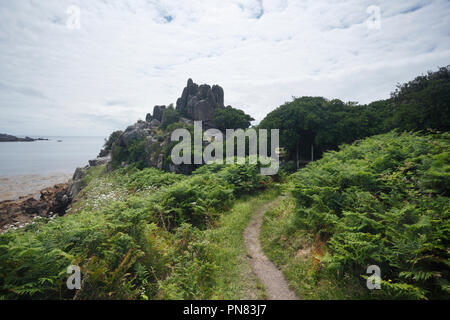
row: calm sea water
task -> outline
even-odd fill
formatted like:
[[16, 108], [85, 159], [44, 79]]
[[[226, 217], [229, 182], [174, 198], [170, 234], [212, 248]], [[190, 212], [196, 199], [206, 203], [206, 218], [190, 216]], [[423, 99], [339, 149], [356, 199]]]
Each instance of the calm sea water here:
[[0, 142], [0, 201], [10, 199], [14, 199], [20, 196], [37, 193], [41, 189], [59, 183], [67, 181], [72, 175], [76, 167], [81, 167], [88, 164], [88, 160], [93, 159], [97, 156], [104, 142], [104, 137], [41, 137], [51, 139], [47, 141], [21, 142]]

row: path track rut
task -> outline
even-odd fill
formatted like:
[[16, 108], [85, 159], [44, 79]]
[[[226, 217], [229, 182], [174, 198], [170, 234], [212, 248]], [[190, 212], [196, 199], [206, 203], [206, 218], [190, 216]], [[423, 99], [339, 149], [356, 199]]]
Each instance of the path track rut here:
[[244, 237], [244, 241], [251, 259], [250, 259], [253, 270], [264, 285], [266, 290], [267, 298], [270, 300], [298, 300], [298, 298], [290, 288], [282, 273], [266, 256], [263, 252], [259, 239], [260, 229], [262, 224], [264, 213], [277, 205], [281, 199], [280, 197], [259, 209], [253, 216], [243, 235]]

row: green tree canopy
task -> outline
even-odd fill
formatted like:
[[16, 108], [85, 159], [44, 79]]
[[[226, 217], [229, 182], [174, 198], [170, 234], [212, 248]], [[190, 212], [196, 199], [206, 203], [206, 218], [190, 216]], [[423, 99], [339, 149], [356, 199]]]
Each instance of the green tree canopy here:
[[165, 110], [163, 114], [162, 119], [161, 127], [164, 129], [165, 129], [170, 125], [179, 121], [180, 117], [180, 115], [176, 110], [172, 108], [169, 108]]
[[396, 91], [391, 94], [392, 101], [395, 105], [395, 111], [392, 119], [391, 126], [405, 130], [414, 130], [412, 131], [432, 129], [443, 131], [450, 131], [450, 66], [440, 68], [437, 72], [430, 72], [426, 75], [417, 77], [413, 80], [401, 85], [398, 85]]
[[99, 156], [102, 157], [107, 156], [112, 149], [112, 147], [113, 143], [117, 141], [121, 135], [122, 135], [123, 131], [119, 130], [111, 133], [108, 139], [105, 139], [105, 141], [103, 149], [100, 151]]
[[352, 102], [345, 103], [338, 99], [328, 100], [322, 97], [307, 97], [295, 98], [281, 106], [267, 115], [260, 124], [261, 128], [273, 129], [280, 128], [280, 145], [288, 150], [290, 159], [296, 159], [299, 152], [302, 159], [310, 159], [311, 147], [314, 147], [314, 158], [320, 156], [324, 151], [337, 149], [340, 144], [347, 143], [370, 136], [387, 132], [393, 129], [398, 129], [402, 131], [424, 131], [428, 129], [446, 131], [450, 130], [450, 66], [448, 66], [419, 77], [402, 85], [398, 85], [396, 91], [392, 93], [390, 99], [376, 101], [366, 105], [362, 105]]
[[214, 122], [217, 129], [224, 131], [227, 129], [247, 129], [254, 120], [250, 115], [246, 114], [242, 110], [234, 108], [230, 106], [225, 107], [227, 108], [221, 108], [216, 110], [214, 116]]

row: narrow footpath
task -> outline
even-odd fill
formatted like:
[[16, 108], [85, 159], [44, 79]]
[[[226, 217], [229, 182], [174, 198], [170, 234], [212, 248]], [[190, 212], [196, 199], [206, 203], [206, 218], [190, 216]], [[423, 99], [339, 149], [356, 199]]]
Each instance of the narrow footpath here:
[[281, 198], [278, 198], [267, 204], [257, 211], [253, 216], [243, 235], [245, 244], [247, 248], [253, 270], [265, 287], [268, 300], [297, 300], [299, 299], [289, 287], [282, 273], [267, 257], [263, 252], [259, 239], [260, 230], [265, 212], [276, 206]]

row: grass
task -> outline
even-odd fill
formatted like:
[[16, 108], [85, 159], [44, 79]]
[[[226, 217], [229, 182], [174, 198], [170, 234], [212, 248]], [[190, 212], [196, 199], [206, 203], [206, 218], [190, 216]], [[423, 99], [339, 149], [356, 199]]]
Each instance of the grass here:
[[257, 209], [276, 198], [279, 194], [278, 189], [271, 189], [254, 196], [247, 196], [237, 201], [231, 210], [223, 214], [218, 221], [216, 228], [207, 231], [207, 236], [215, 250], [213, 258], [219, 269], [217, 283], [216, 299], [264, 299], [265, 295], [264, 288], [257, 277], [253, 274], [251, 266], [247, 257], [246, 249], [243, 238], [243, 232], [250, 220], [250, 219]]
[[125, 201], [129, 194], [128, 190], [126, 189], [125, 184], [117, 173], [106, 173], [106, 165], [98, 166], [89, 168], [86, 175], [83, 179], [83, 188], [77, 196], [70, 209], [67, 213], [77, 213], [83, 210], [92, 211], [99, 211], [109, 203], [112, 201]]

